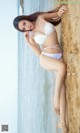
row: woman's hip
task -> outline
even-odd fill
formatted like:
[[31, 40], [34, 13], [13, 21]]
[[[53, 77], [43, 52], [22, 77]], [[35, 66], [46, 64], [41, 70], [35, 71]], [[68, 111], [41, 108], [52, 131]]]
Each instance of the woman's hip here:
[[64, 62], [62, 57], [58, 59], [51, 57], [48, 55], [48, 56], [43, 54], [42, 52], [40, 55], [40, 64], [44, 69], [51, 70], [55, 70], [59, 69], [60, 65], [64, 63]]
[[52, 53], [54, 54], [47, 53], [43, 51], [42, 51], [41, 55], [42, 54], [49, 57], [56, 59], [58, 59], [62, 58], [62, 54], [63, 55], [60, 51], [60, 53]]

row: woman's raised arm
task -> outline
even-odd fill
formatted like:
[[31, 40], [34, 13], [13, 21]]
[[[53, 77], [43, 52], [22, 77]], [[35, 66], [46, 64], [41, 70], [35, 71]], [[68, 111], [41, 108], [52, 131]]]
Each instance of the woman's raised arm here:
[[49, 19], [58, 17], [62, 17], [62, 15], [66, 12], [67, 8], [66, 6], [62, 6], [58, 11], [58, 12], [45, 13], [40, 15], [39, 17], [46, 19]]

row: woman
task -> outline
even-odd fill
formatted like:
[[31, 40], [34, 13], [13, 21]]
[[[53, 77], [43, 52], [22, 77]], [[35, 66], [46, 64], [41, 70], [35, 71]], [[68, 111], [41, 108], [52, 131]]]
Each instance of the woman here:
[[58, 125], [58, 127], [62, 128], [63, 130], [63, 132], [67, 133], [66, 118], [66, 105], [65, 107], [66, 101], [66, 96], [65, 79], [64, 81], [66, 74], [66, 66], [62, 57], [62, 51], [59, 45], [58, 39], [57, 37], [57, 33], [55, 27], [57, 25], [61, 22], [61, 18], [62, 16], [66, 11], [66, 6], [60, 6], [53, 10], [48, 12], [37, 12], [32, 14], [28, 16], [19, 16], [14, 19], [13, 24], [16, 29], [22, 32], [24, 32], [24, 35], [28, 44], [30, 47], [39, 58], [40, 60], [40, 64], [44, 69], [54, 71], [56, 72], [56, 76], [55, 91], [54, 97], [53, 99], [54, 109], [57, 114], [60, 115], [60, 121]]

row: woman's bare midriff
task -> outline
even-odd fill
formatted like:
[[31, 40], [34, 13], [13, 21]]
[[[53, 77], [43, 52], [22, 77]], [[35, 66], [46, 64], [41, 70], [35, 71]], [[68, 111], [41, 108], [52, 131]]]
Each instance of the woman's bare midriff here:
[[59, 43], [57, 39], [57, 35], [56, 31], [53, 31], [47, 38], [44, 44], [43, 45], [42, 51], [44, 52], [53, 54], [54, 53], [61, 53], [61, 50], [55, 49], [56, 48], [51, 48], [43, 49], [47, 47], [51, 47], [57, 45], [58, 45], [58, 48], [60, 48], [60, 47]]

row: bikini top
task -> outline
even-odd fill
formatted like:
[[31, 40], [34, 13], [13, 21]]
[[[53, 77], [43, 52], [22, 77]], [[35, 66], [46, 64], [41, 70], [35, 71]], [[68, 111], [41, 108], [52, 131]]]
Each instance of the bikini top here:
[[[39, 45], [42, 45], [45, 41], [47, 37], [52, 32], [55, 31], [55, 28], [54, 25], [48, 22], [45, 22], [45, 24], [44, 24], [43, 33], [40, 33], [40, 32], [36, 32], [37, 34], [34, 35], [34, 39], [36, 43], [38, 43]], [[43, 34], [44, 33], [44, 34]]]

